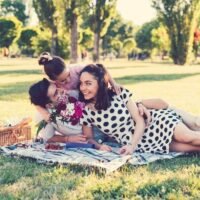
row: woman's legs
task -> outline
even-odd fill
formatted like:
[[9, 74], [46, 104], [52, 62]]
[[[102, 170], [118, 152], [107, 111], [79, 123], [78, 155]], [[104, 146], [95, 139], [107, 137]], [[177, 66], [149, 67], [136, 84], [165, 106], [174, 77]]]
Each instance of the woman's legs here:
[[178, 142], [172, 141], [169, 146], [169, 150], [173, 152], [200, 152], [200, 146], [196, 146], [188, 144], [186, 144]]
[[191, 130], [187, 127], [181, 122], [182, 123], [178, 123], [175, 127], [173, 137], [173, 141], [181, 143], [193, 145], [198, 146], [200, 147], [200, 131], [195, 131]]
[[191, 115], [191, 114], [179, 109], [170, 107], [176, 112], [176, 113], [182, 117], [183, 121], [183, 123], [187, 126], [192, 130], [196, 131], [200, 131], [200, 117], [198, 116]]

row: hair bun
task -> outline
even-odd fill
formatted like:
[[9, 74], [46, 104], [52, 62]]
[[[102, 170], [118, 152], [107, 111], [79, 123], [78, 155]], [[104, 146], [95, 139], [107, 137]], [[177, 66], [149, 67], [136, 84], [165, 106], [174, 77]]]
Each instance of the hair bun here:
[[38, 61], [39, 65], [44, 65], [50, 61], [54, 59], [53, 58], [49, 52], [43, 52], [39, 57]]

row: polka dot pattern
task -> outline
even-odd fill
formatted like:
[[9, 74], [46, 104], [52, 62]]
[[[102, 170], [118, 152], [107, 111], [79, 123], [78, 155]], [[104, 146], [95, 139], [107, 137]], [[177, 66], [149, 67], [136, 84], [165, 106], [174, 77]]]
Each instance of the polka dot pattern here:
[[[135, 123], [132, 118], [126, 106], [129, 99], [132, 95], [128, 90], [122, 89], [121, 94], [114, 96], [110, 106], [107, 110], [95, 111], [91, 110], [86, 106], [84, 111], [83, 116], [80, 121], [80, 123], [90, 127], [92, 126], [96, 126], [103, 132], [108, 135], [112, 137], [118, 142], [122, 144], [122, 145], [131, 144], [132, 138], [132, 134], [134, 134]], [[169, 153], [169, 145], [172, 139], [174, 129], [177, 123], [181, 121], [180, 117], [171, 109], [151, 109], [150, 112], [152, 120], [150, 125], [146, 128], [143, 136], [141, 140], [137, 146], [136, 151], [142, 152], [146, 152], [157, 153], [155, 152], [164, 153]]]

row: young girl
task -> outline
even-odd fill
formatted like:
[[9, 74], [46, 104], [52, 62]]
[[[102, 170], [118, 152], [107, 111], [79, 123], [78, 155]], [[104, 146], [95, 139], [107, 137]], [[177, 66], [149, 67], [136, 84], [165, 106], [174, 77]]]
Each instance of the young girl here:
[[[121, 95], [116, 95], [113, 91], [108, 88], [108, 77], [104, 67], [101, 65], [88, 65], [81, 71], [80, 80], [80, 86], [81, 98], [86, 104], [86, 105], [81, 123], [83, 126], [83, 132], [90, 143], [95, 144], [97, 149], [111, 151], [110, 146], [99, 144], [93, 139], [93, 134], [92, 127], [96, 126], [103, 132], [109, 136], [115, 138], [116, 141], [124, 146], [120, 150], [121, 153], [128, 154], [132, 154], [134, 151], [156, 153], [168, 153], [169, 151], [184, 152], [200, 151], [200, 131], [192, 131], [183, 124], [180, 117], [171, 109], [152, 109], [150, 112], [152, 120], [149, 126], [145, 127], [144, 119], [139, 114], [138, 109], [134, 101], [130, 98], [132, 95], [128, 90], [122, 89]], [[100, 98], [102, 96], [105, 98]]]

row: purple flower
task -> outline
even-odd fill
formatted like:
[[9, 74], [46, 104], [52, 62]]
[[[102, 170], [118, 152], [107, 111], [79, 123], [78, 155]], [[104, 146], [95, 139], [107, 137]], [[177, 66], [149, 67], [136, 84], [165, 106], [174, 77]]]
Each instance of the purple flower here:
[[68, 99], [68, 100], [70, 103], [74, 103], [77, 102], [77, 99], [74, 97], [69, 96]]
[[64, 102], [60, 102], [56, 107], [56, 111], [59, 115], [62, 110], [66, 110], [66, 104]]

